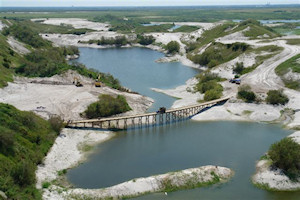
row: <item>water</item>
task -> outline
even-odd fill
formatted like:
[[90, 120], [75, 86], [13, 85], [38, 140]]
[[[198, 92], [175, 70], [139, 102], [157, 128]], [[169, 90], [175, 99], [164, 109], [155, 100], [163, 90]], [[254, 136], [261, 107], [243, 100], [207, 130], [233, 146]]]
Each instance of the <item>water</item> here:
[[[268, 149], [271, 144], [287, 136], [290, 132], [277, 126], [259, 123], [224, 122], [203, 122], [185, 121], [176, 124], [118, 132], [114, 138], [97, 146], [86, 162], [67, 172], [67, 179], [77, 187], [88, 188], [96, 188], [107, 187], [139, 177], [144, 177], [179, 170], [206, 165], [218, 165], [231, 168], [235, 171], [235, 175], [229, 183], [202, 188], [172, 192], [166, 196], [162, 193], [151, 194], [135, 198], [140, 200], [183, 199], [270, 199], [284, 200], [288, 199], [295, 200], [300, 198], [300, 192], [270, 192], [259, 189], [252, 185], [250, 179], [255, 171], [255, 163]], [[182, 84], [189, 78], [199, 72], [178, 63], [157, 63], [153, 62], [163, 54], [151, 50], [138, 48], [126, 49], [98, 49], [80, 48], [81, 56], [78, 61], [104, 72], [109, 72], [119, 79], [123, 85], [155, 99], [162, 105], [171, 105], [174, 99], [150, 90], [151, 87], [170, 88]]]
[[80, 55], [79, 59], [75, 60], [86, 65], [87, 66], [98, 70], [102, 72], [109, 73], [120, 80], [121, 84], [126, 87], [143, 95], [153, 98], [155, 102], [152, 107], [148, 110], [149, 112], [156, 111], [158, 108], [163, 106], [167, 108], [171, 107], [175, 99], [166, 95], [152, 91], [151, 88], [156, 88], [167, 89], [176, 87], [185, 83], [185, 81], [195, 76], [200, 71], [195, 69], [184, 66], [180, 63], [157, 63], [154, 61], [164, 56], [162, 53], [144, 48], [116, 48], [104, 49], [84, 48], [80, 48]]
[[68, 172], [68, 178], [76, 187], [89, 188], [98, 188], [110, 186], [139, 177], [146, 177], [152, 175], [206, 165], [217, 165], [229, 167], [235, 171], [235, 175], [230, 182], [221, 185], [171, 193], [166, 197], [162, 194], [153, 194], [140, 197], [137, 199], [181, 199], [272, 199], [277, 193], [270, 193], [256, 188], [251, 184], [250, 179], [251, 175], [255, 172], [255, 161], [259, 159], [267, 150], [271, 144], [288, 135], [289, 131], [283, 130], [276, 126], [272, 125], [252, 123], [228, 122], [205, 122], [201, 123], [192, 121], [186, 121], [180, 123], [167, 126], [157, 127], [146, 129], [131, 130], [126, 132], [119, 132], [115, 138], [98, 146], [87, 162]]

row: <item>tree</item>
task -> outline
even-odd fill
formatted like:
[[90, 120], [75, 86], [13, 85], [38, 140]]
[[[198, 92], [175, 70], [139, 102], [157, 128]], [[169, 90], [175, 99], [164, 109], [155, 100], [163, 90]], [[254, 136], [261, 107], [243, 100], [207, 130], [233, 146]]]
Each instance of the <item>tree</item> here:
[[268, 90], [266, 101], [267, 103], [272, 104], [274, 105], [279, 104], [285, 105], [289, 100], [287, 96], [283, 94], [283, 91], [281, 90], [270, 90], [269, 92]]
[[285, 138], [278, 142], [271, 145], [270, 149], [268, 154], [272, 160], [274, 165], [278, 168], [282, 169], [290, 178], [294, 178], [299, 175], [300, 163], [300, 145], [291, 138], [287, 137], [289, 138]]
[[239, 89], [237, 97], [244, 100], [245, 102], [250, 103], [256, 100], [256, 94], [255, 96], [254, 92], [251, 91], [251, 87], [247, 85], [243, 85], [239, 87]]
[[171, 54], [178, 52], [179, 52], [180, 48], [180, 46], [178, 42], [176, 41], [173, 41], [169, 42], [166, 46], [166, 50], [168, 50], [168, 53], [173, 53]]

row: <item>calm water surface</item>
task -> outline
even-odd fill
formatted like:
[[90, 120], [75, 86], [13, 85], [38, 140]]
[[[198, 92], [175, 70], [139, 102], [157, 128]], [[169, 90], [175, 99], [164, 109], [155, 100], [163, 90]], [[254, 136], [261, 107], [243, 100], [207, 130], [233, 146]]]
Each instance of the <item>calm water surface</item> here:
[[153, 98], [155, 102], [149, 111], [154, 111], [163, 106], [169, 108], [173, 103], [175, 99], [166, 95], [152, 91], [151, 88], [156, 88], [167, 89], [182, 85], [189, 79], [195, 76], [199, 71], [199, 70], [187, 67], [178, 62], [168, 63], [157, 63], [154, 61], [164, 56], [162, 53], [144, 48], [116, 48], [104, 49], [80, 48], [80, 57], [76, 61], [82, 63], [91, 68], [97, 69], [102, 72], [109, 73], [120, 80], [121, 84], [126, 87], [138, 92], [146, 96]]
[[[231, 168], [235, 171], [235, 175], [231, 181], [224, 184], [190, 190], [180, 191], [170, 193], [166, 196], [161, 193], [147, 195], [136, 198], [142, 200], [181, 199], [269, 199], [282, 200], [289, 199], [293, 200], [300, 199], [300, 192], [287, 193], [281, 192], [268, 192], [254, 187], [250, 181], [251, 176], [255, 171], [255, 163], [268, 149], [271, 144], [292, 133], [273, 125], [254, 123], [228, 122], [203, 122], [185, 121], [180, 123], [143, 129], [129, 130], [117, 133], [116, 137], [104, 143], [97, 146], [88, 161], [68, 171], [67, 176], [70, 182], [77, 187], [88, 188], [98, 188], [111, 186], [132, 179], [179, 170], [206, 165], [218, 165]], [[150, 90], [151, 87], [164, 88], [170, 88], [182, 84], [189, 78], [195, 75], [197, 71], [177, 63], [154, 63], [163, 54], [146, 49], [135, 48], [131, 49], [108, 49], [104, 50], [81, 48], [81, 56], [78, 61], [104, 72], [109, 72], [119, 79], [123, 85], [153, 98], [159, 102], [151, 109], [155, 109], [160, 105], [171, 105], [174, 99]]]

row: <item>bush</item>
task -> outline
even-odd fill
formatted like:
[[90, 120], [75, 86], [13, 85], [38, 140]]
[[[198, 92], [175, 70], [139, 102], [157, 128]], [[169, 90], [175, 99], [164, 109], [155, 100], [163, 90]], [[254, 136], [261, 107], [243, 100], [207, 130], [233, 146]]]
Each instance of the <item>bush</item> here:
[[138, 43], [142, 45], [148, 45], [152, 44], [155, 40], [155, 39], [152, 35], [148, 36], [139, 35], [137, 36], [138, 40]]
[[250, 103], [255, 101], [256, 100], [256, 96], [254, 92], [251, 91], [251, 87], [247, 85], [244, 85], [239, 87], [238, 96], [237, 94], [238, 98], [239, 98], [244, 100], [245, 102]]
[[131, 110], [124, 96], [119, 95], [115, 98], [109, 95], [104, 95], [99, 96], [99, 101], [96, 102], [89, 105], [87, 109], [84, 113], [86, 117], [90, 119], [92, 118], [105, 117], [121, 113]]
[[271, 146], [269, 150], [269, 155], [273, 162], [274, 166], [283, 170], [287, 176], [288, 175], [291, 179], [295, 178], [299, 176], [300, 162], [300, 145], [292, 139], [288, 137], [289, 138], [285, 138], [278, 142], [272, 145]]
[[271, 90], [266, 94], [268, 95], [266, 99], [266, 102], [270, 104], [277, 105], [275, 104], [280, 104], [285, 105], [289, 100], [287, 96], [283, 94], [283, 91], [281, 90]]
[[178, 42], [176, 41], [172, 41], [170, 42], [166, 45], [166, 49], [168, 52], [169, 53], [174, 53], [179, 52], [180, 48], [180, 46]]
[[237, 62], [235, 67], [233, 68], [233, 72], [237, 74], [242, 74], [243, 70], [244, 70], [244, 66], [243, 62], [239, 63], [240, 62]]
[[196, 90], [194, 91], [198, 91], [205, 94], [204, 96], [204, 100], [207, 101], [217, 99], [221, 97], [222, 95], [223, 87], [218, 82], [223, 80], [215, 74], [208, 72], [207, 73], [203, 73], [197, 76], [197, 77], [199, 81], [196, 85], [194, 89]]
[[215, 90], [209, 90], [205, 92], [204, 99], [205, 101], [209, 101], [213, 100], [218, 99], [222, 96], [222, 92]]
[[52, 116], [52, 118], [51, 116], [49, 120], [48, 120], [52, 128], [55, 132], [59, 134], [60, 132], [64, 126], [64, 125], [63, 121], [60, 116]]
[[33, 184], [35, 181], [35, 168], [33, 164], [27, 161], [23, 161], [19, 163], [18, 163], [15, 168], [13, 172], [12, 171], [12, 175], [14, 179], [15, 183], [21, 186], [25, 186]]

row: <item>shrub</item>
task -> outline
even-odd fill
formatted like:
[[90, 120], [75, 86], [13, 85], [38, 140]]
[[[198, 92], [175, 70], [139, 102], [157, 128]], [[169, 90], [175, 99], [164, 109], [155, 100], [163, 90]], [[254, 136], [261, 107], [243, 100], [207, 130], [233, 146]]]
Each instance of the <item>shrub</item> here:
[[13, 172], [12, 171], [12, 175], [14, 179], [15, 183], [21, 186], [25, 186], [33, 184], [35, 181], [35, 168], [33, 164], [27, 161], [23, 161], [19, 163], [18, 163], [15, 168]]
[[142, 45], [148, 45], [152, 44], [155, 40], [155, 39], [152, 35], [148, 36], [139, 35], [137, 36], [138, 40], [138, 43]]
[[60, 132], [62, 129], [64, 125], [63, 121], [60, 116], [52, 116], [52, 118], [51, 116], [49, 120], [48, 120], [52, 128], [56, 133], [60, 133]]
[[250, 103], [256, 100], [256, 96], [254, 92], [251, 91], [251, 87], [247, 85], [243, 85], [239, 87], [238, 96], [237, 94], [238, 98], [239, 98], [244, 100], [245, 102]]
[[277, 105], [275, 104], [280, 104], [285, 105], [289, 100], [287, 96], [283, 94], [283, 91], [281, 90], [271, 90], [266, 94], [268, 95], [266, 99], [266, 102], [270, 104]]
[[84, 113], [86, 117], [91, 119], [92, 118], [105, 117], [121, 113], [131, 110], [124, 96], [119, 95], [115, 98], [109, 95], [102, 95], [100, 96], [99, 97], [99, 101], [96, 102], [89, 105], [87, 109]]
[[172, 41], [170, 42], [166, 45], [166, 49], [168, 52], [169, 53], [174, 53], [179, 52], [180, 48], [180, 46], [178, 42], [176, 41]]
[[209, 90], [205, 92], [204, 99], [205, 101], [209, 101], [213, 100], [218, 99], [221, 97], [222, 93], [222, 92], [215, 90]]
[[237, 62], [235, 67], [233, 68], [233, 72], [237, 74], [242, 74], [243, 70], [244, 70], [244, 66], [243, 62], [239, 63], [241, 62]]
[[273, 162], [274, 166], [275, 166], [281, 169], [292, 179], [299, 175], [300, 163], [300, 145], [292, 139], [288, 137], [289, 138], [285, 138], [278, 142], [272, 145], [271, 146], [269, 150], [269, 155]]

